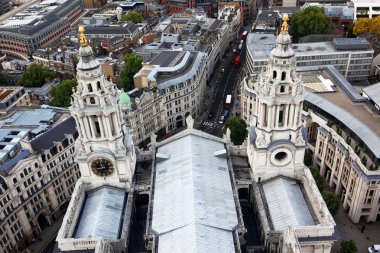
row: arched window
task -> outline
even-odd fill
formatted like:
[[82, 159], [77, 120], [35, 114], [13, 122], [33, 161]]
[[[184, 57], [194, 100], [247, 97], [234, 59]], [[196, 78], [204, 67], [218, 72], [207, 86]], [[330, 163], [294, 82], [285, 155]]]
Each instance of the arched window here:
[[97, 89], [98, 91], [101, 90], [101, 86], [99, 81], [97, 81]]
[[275, 71], [273, 71], [273, 79], [276, 79], [277, 75], [277, 72]]
[[281, 86], [280, 87], [280, 93], [284, 93], [285, 91], [285, 86], [283, 85]]
[[286, 72], [282, 72], [281, 80], [285, 80], [286, 78]]
[[92, 86], [91, 83], [89, 83], [87, 84], [88, 90], [89, 92], [93, 92]]
[[95, 104], [96, 102], [94, 97], [90, 97], [90, 104]]

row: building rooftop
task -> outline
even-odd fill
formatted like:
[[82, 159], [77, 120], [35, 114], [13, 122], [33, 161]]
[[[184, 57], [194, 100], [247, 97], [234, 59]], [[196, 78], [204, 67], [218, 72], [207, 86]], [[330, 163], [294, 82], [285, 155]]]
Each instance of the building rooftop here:
[[121, 35], [129, 35], [134, 34], [137, 29], [138, 31], [138, 26], [137, 26], [133, 23], [126, 23], [128, 24], [120, 25], [109, 25], [95, 26], [89, 25], [85, 27], [85, 34], [88, 35], [100, 35], [98, 34], [105, 35], [103, 34], [110, 35], [116, 35], [114, 34]]
[[[201, 65], [203, 60], [204, 54], [200, 52], [196, 53], [190, 53], [187, 59], [185, 59], [185, 55], [182, 60], [179, 64], [176, 65], [177, 68], [174, 69], [174, 68], [170, 71], [174, 73], [169, 77], [165, 76], [159, 77], [157, 79], [159, 83], [158, 82], [158, 87], [160, 90], [164, 90], [173, 86], [179, 84], [184, 81], [190, 79], [195, 75], [196, 75], [198, 67]], [[169, 71], [164, 68], [163, 68], [159, 70], [163, 72], [165, 71]]]
[[[373, 50], [370, 46], [367, 41], [359, 38], [335, 38], [333, 42], [320, 42], [300, 43], [296, 43], [292, 45], [292, 47], [295, 53], [295, 56], [311, 54], [310, 55], [324, 54], [335, 53], [341, 53], [342, 50], [351, 51], [358, 50], [369, 51], [373, 52]], [[260, 59], [265, 60], [269, 59], [270, 54], [276, 43], [277, 35], [272, 34], [254, 33], [248, 33], [247, 40], [247, 48], [248, 52], [252, 57], [254, 59]]]
[[312, 214], [301, 190], [300, 184], [295, 180], [283, 177], [277, 177], [264, 182], [261, 185], [265, 198], [265, 202], [268, 207], [268, 211], [270, 215], [270, 219], [273, 227], [272, 229], [282, 231], [289, 227], [295, 227], [315, 225]]
[[27, 35], [31, 35], [39, 31], [44, 28], [48, 25], [58, 21], [61, 22], [67, 22], [61, 17], [64, 17], [65, 13], [63, 10], [63, 6], [69, 6], [75, 2], [72, 0], [43, 0], [45, 1], [38, 2], [19, 12], [15, 14], [7, 19], [0, 22], [0, 31], [5, 31], [19, 33]]
[[181, 51], [163, 51], [157, 55], [150, 63], [150, 65], [158, 65], [161, 67], [169, 67], [177, 65], [183, 58], [185, 54], [185, 52]]
[[38, 136], [31, 141], [31, 145], [33, 149], [34, 150], [42, 154], [45, 149], [49, 149], [54, 146], [54, 142], [60, 141], [64, 139], [66, 134], [70, 134], [75, 135], [76, 131], [76, 125], [75, 121], [73, 117], [70, 117], [49, 130], [43, 134]]
[[[154, 192], [152, 229], [158, 238], [158, 252], [235, 252], [233, 232], [238, 225], [237, 211], [235, 204], [227, 160], [227, 152], [222, 142], [191, 134], [165, 143], [156, 150], [156, 174]], [[183, 153], [185, 147], [187, 151]]]
[[38, 109], [23, 111], [18, 111], [8, 118], [4, 119], [0, 124], [0, 128], [7, 128], [16, 127], [20, 128], [27, 129], [32, 132], [31, 133], [36, 135], [46, 130], [54, 120], [57, 113], [52, 110], [54, 109], [44, 109], [40, 108]]
[[127, 194], [125, 190], [112, 187], [106, 186], [87, 193], [81, 214], [77, 223], [74, 234], [74, 238], [78, 239], [81, 238], [100, 238], [115, 240], [120, 239], [123, 222], [123, 213], [126, 203], [126, 198]]
[[363, 88], [363, 92], [376, 104], [379, 106], [380, 106], [380, 83], [379, 83]]

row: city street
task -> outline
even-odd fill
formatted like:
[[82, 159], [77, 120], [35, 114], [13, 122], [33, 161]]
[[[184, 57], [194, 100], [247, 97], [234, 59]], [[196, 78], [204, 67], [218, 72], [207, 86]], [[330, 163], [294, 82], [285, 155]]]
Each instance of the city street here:
[[[206, 96], [207, 103], [204, 106], [205, 110], [200, 117], [200, 123], [197, 128], [203, 131], [222, 138], [224, 124], [219, 124], [219, 118], [223, 115], [225, 110], [229, 110], [229, 116], [231, 115], [232, 109], [225, 108], [226, 96], [230, 94], [235, 99], [236, 86], [242, 78], [240, 75], [245, 58], [245, 43], [240, 54], [241, 59], [238, 67], [235, 67], [234, 60], [236, 54], [232, 50], [237, 48], [240, 41], [240, 36], [233, 44], [229, 51], [221, 60], [220, 64], [215, 70], [213, 76], [208, 84], [211, 86], [210, 91]], [[227, 119], [223, 119], [225, 124]], [[233, 100], [231, 104], [235, 104]]]

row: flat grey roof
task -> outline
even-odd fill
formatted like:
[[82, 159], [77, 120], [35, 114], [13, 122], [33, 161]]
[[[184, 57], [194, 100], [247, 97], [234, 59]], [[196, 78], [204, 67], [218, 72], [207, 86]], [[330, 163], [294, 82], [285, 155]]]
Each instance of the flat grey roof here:
[[[268, 60], [271, 52], [274, 47], [276, 43], [277, 35], [272, 34], [260, 33], [248, 33], [247, 40], [247, 49], [249, 54], [253, 56], [251, 57], [256, 60], [262, 59], [263, 60]], [[295, 56], [308, 55], [328, 54], [330, 53], [339, 54], [343, 54], [342, 50], [337, 50], [332, 42], [310, 42], [306, 43], [300, 43], [292, 44], [292, 47], [295, 53]], [[373, 52], [373, 50], [370, 46], [359, 50], [365, 51], [369, 51]], [[350, 41], [345, 40], [341, 41], [338, 40], [338, 43], [346, 43], [348, 46]], [[346, 48], [345, 51], [350, 51], [354, 49]]]
[[378, 105], [380, 105], [380, 83], [379, 83], [363, 88], [363, 92], [375, 103]]
[[48, 128], [53, 120], [56, 114], [52, 109], [44, 109], [41, 108], [32, 110], [24, 111], [17, 111], [15, 114], [8, 118], [4, 119], [0, 126], [1, 128], [6, 127], [13, 126], [21, 128], [28, 128], [33, 134], [38, 134]]
[[265, 197], [265, 201], [268, 206], [268, 209], [273, 226], [273, 229], [282, 231], [289, 227], [311, 226], [315, 224], [313, 217], [301, 190], [299, 183], [294, 180], [282, 177], [279, 177], [263, 182], [262, 187]]
[[339, 50], [365, 50], [372, 49], [370, 45], [365, 38], [334, 38], [333, 41], [333, 43], [336, 49]]
[[184, 57], [185, 53], [186, 52], [180, 51], [161, 51], [150, 63], [150, 65], [158, 65], [161, 67], [168, 67], [177, 65], [182, 59]]
[[324, 69], [329, 73], [331, 78], [333, 78], [333, 79], [348, 96], [353, 102], [364, 102], [366, 99], [361, 96], [356, 90], [342, 75], [334, 66], [328, 65], [330, 66], [325, 66]]
[[123, 221], [122, 217], [126, 202], [126, 197], [127, 195], [126, 190], [112, 187], [106, 186], [88, 193], [85, 200], [74, 234], [74, 238], [85, 238], [89, 237], [94, 238], [99, 238], [115, 240], [120, 239], [121, 232]]
[[192, 134], [189, 134], [158, 147], [156, 155], [157, 159], [154, 188], [152, 231], [158, 236], [158, 252], [208, 252], [212, 253], [225, 252], [235, 252], [233, 233], [238, 224], [237, 211], [232, 189], [226, 150], [223, 142], [210, 139]]
[[379, 136], [380, 130], [380, 116], [369, 112], [364, 103], [354, 104], [347, 99], [346, 95], [341, 92], [325, 93], [319, 93], [317, 94], [304, 90], [305, 97], [305, 101], [309, 102], [331, 115], [344, 124], [348, 128], [358, 136], [378, 159], [380, 158], [380, 140]]

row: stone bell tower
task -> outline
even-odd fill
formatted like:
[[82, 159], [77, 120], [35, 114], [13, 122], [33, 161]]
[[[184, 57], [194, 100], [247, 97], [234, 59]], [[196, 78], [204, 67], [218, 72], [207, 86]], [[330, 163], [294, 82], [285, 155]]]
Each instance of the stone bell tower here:
[[253, 119], [250, 123], [250, 138], [251, 142], [248, 147], [249, 158], [255, 179], [259, 181], [264, 180], [279, 175], [285, 175], [293, 177], [304, 168], [303, 159], [304, 155], [305, 143], [301, 118], [301, 113], [303, 101], [303, 87], [302, 82], [296, 73], [296, 66], [295, 55], [291, 45], [291, 39], [288, 33], [287, 15], [285, 14], [283, 19], [284, 21], [279, 35], [276, 41], [276, 46], [271, 52], [270, 58], [266, 70], [262, 72], [257, 80], [250, 79], [247, 84], [254, 92], [254, 115]]
[[84, 182], [92, 182], [96, 181], [107, 182], [120, 182], [129, 184], [133, 177], [136, 159], [131, 133], [126, 127], [122, 117], [121, 108], [119, 102], [119, 96], [120, 92], [114, 84], [106, 79], [99, 63], [94, 57], [93, 52], [84, 33], [84, 28], [80, 26], [79, 30], [80, 36], [79, 62], [77, 65], [77, 79], [78, 85], [72, 96], [72, 105], [70, 109], [72, 116], [75, 118], [79, 135], [76, 145], [76, 157], [82, 175], [81, 180]]

